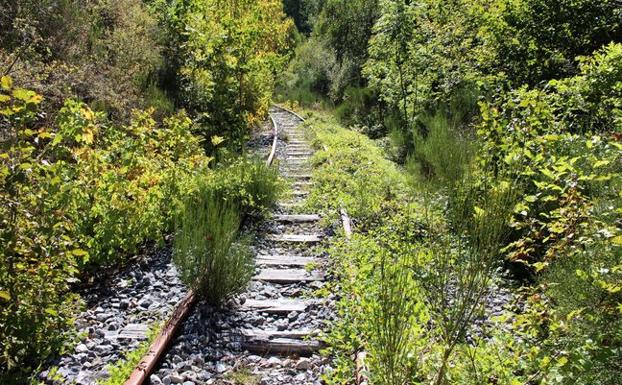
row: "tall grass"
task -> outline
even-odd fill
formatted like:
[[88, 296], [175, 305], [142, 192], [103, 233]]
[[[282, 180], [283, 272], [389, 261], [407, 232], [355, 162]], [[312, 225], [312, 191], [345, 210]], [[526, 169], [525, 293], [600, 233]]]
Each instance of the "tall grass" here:
[[469, 127], [469, 122], [476, 106], [477, 98], [473, 92], [466, 89], [457, 93], [447, 105], [439, 106], [434, 112], [423, 114], [418, 118], [419, 124], [413, 129], [412, 134], [413, 149], [409, 160], [409, 164], [425, 182], [430, 183], [435, 187], [450, 189], [457, 184], [461, 182], [464, 175], [468, 170], [476, 149]]
[[476, 188], [469, 184], [453, 191], [456, 206], [461, 210], [461, 221], [454, 224], [455, 235], [451, 235], [442, 231], [434, 231], [438, 235], [431, 242], [432, 258], [420, 280], [427, 290], [426, 297], [433, 321], [443, 342], [443, 347], [436, 378], [434, 384], [439, 385], [444, 384], [447, 369], [453, 353], [458, 344], [463, 343], [474, 321], [481, 315], [495, 267], [499, 265], [500, 248], [504, 243], [509, 233], [508, 225], [516, 199], [516, 190], [511, 182], [501, 181], [495, 185]]
[[474, 146], [465, 133], [459, 129], [456, 123], [441, 112], [437, 113], [424, 119], [424, 124], [427, 131], [425, 135], [417, 134], [414, 139], [415, 145], [414, 154], [410, 161], [420, 176], [426, 180], [442, 187], [451, 188], [457, 183], [459, 183], [467, 170], [474, 152]]

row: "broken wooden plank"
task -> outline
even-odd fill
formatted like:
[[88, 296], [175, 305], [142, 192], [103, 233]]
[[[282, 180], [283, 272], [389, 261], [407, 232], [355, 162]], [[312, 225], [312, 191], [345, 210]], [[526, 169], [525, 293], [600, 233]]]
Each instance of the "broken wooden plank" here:
[[246, 341], [241, 344], [242, 349], [252, 353], [265, 355], [268, 354], [289, 355], [308, 356], [316, 352], [325, 347], [323, 342], [314, 340], [304, 341], [296, 339], [284, 338], [277, 338], [266, 341], [262, 340], [254, 340]]
[[292, 184], [294, 188], [300, 189], [305, 187], [309, 187], [313, 185], [313, 183], [309, 181], [297, 181]]
[[285, 202], [279, 202], [278, 205], [279, 207], [287, 209], [288, 208], [297, 208], [302, 207], [302, 201], [287, 201]]
[[319, 261], [315, 258], [311, 257], [303, 257], [287, 255], [267, 255], [261, 256], [261, 255], [256, 258], [256, 264], [260, 265], [283, 266], [307, 266], [307, 265], [316, 263]]
[[147, 339], [147, 334], [149, 327], [147, 324], [128, 324], [118, 332], [115, 337], [118, 339]]
[[270, 299], [258, 300], [248, 299], [242, 304], [240, 309], [244, 311], [257, 311], [278, 314], [288, 314], [291, 312], [303, 312], [315, 302], [310, 300], [288, 299], [282, 299]]
[[304, 243], [315, 243], [320, 242], [322, 238], [322, 234], [270, 234], [265, 238], [270, 241], [281, 242]]
[[298, 223], [307, 222], [314, 222], [320, 220], [320, 216], [316, 214], [300, 214], [298, 215], [276, 215], [273, 217], [275, 221], [286, 222]]
[[269, 340], [279, 338], [284, 338], [297, 339], [301, 340], [309, 337], [319, 335], [321, 331], [317, 330], [305, 329], [286, 330], [282, 331], [276, 330], [252, 329], [241, 329], [239, 333], [248, 338], [264, 340]]
[[284, 177], [288, 178], [297, 179], [309, 179], [313, 176], [310, 174], [306, 174], [308, 173], [302, 174], [296, 174], [292, 173], [292, 174], [285, 173], [284, 176]]
[[316, 271], [309, 272], [304, 269], [261, 269], [259, 273], [253, 277], [253, 280], [285, 284], [302, 282], [321, 281], [325, 279], [324, 273]]
[[300, 197], [309, 195], [309, 191], [297, 190], [293, 190], [295, 191], [291, 191], [291, 195], [295, 196], [296, 197]]

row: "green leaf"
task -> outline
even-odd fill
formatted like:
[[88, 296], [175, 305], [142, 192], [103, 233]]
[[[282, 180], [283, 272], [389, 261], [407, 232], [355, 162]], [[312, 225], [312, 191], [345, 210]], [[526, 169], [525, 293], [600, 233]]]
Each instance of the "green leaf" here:
[[58, 312], [55, 310], [51, 308], [47, 308], [46, 307], [45, 312], [48, 314], [52, 316], [58, 316]]
[[3, 90], [7, 91], [11, 89], [12, 87], [12, 79], [8, 76], [2, 76], [0, 79], [0, 84]]
[[6, 291], [0, 291], [0, 298], [5, 300], [8, 301], [11, 299], [10, 293]]
[[563, 366], [568, 362], [568, 358], [564, 356], [557, 358], [557, 365], [561, 367], [562, 366]]
[[598, 168], [606, 166], [610, 164], [610, 161], [608, 160], [599, 160], [601, 161], [597, 161], [594, 165], [594, 168]]

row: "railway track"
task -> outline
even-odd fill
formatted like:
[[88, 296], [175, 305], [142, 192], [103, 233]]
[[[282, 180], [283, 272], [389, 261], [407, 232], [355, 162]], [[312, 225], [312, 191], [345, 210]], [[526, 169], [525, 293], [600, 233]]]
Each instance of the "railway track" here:
[[322, 297], [315, 294], [327, 283], [324, 268], [326, 256], [321, 253], [319, 246], [326, 236], [319, 214], [301, 212], [311, 184], [311, 167], [308, 161], [314, 152], [305, 138], [300, 117], [284, 109], [274, 108], [269, 112], [276, 128], [288, 141], [275, 141], [276, 158], [280, 172], [290, 183], [291, 193], [279, 203], [273, 214], [263, 227], [253, 246], [256, 253], [256, 273], [246, 292], [236, 297], [222, 310], [212, 309], [199, 302], [190, 313], [152, 373], [145, 372], [146, 367], [139, 368], [147, 382], [154, 385], [182, 384], [187, 385], [216, 384], [320, 384], [321, 375], [330, 369], [328, 363], [318, 352], [323, 346], [321, 334], [326, 322], [334, 317], [332, 296]]

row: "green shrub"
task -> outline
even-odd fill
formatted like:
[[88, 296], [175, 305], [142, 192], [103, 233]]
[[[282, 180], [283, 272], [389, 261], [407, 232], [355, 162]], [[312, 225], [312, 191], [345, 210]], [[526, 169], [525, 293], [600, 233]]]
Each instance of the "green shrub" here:
[[190, 120], [183, 114], [168, 117], [159, 128], [148, 112], [136, 112], [134, 120], [127, 126], [114, 126], [100, 113], [95, 113], [83, 103], [69, 100], [59, 113], [56, 127], [41, 128], [39, 107], [43, 98], [34, 92], [14, 87], [9, 77], [2, 77], [0, 97], [0, 128], [9, 135], [2, 143], [3, 154], [0, 158], [0, 222], [0, 303], [0, 336], [3, 342], [0, 354], [0, 370], [5, 378], [18, 378], [52, 354], [62, 352], [73, 327], [71, 319], [80, 304], [78, 295], [71, 293], [71, 285], [87, 273], [103, 266], [124, 263], [128, 255], [146, 242], [160, 240], [171, 224], [180, 200], [191, 191], [185, 182], [196, 170], [205, 169], [209, 159], [203, 154], [199, 140], [190, 133]]
[[88, 258], [88, 254], [74, 236], [76, 227], [66, 207], [67, 192], [62, 184], [63, 166], [59, 164], [50, 164], [42, 155], [36, 143], [48, 140], [50, 133], [45, 130], [32, 130], [42, 98], [34, 92], [12, 87], [11, 78], [2, 77], [0, 91], [0, 126], [10, 135], [4, 140], [0, 162], [0, 339], [0, 378], [3, 383], [18, 383], [21, 379], [21, 374], [53, 353], [62, 350], [72, 323], [72, 315], [80, 305], [79, 296], [67, 292], [71, 284], [76, 281], [77, 265]]
[[287, 185], [280, 179], [277, 169], [266, 165], [264, 161], [258, 158], [239, 157], [230, 162], [225, 162], [214, 169], [208, 176], [209, 182], [214, 190], [226, 200], [237, 203], [242, 213], [253, 213], [262, 214], [275, 203]]
[[192, 0], [185, 2], [159, 2], [161, 20], [168, 30], [168, 50], [166, 54], [171, 62], [175, 88], [171, 91], [177, 95], [178, 104], [185, 107], [198, 123], [197, 132], [207, 139], [217, 135], [227, 138], [226, 145], [240, 150], [250, 134], [249, 128], [264, 118], [268, 111], [277, 73], [285, 64], [285, 55], [289, 47], [288, 37], [294, 23], [285, 17], [282, 1], [268, 0], [257, 2], [247, 1], [236, 3], [224, 3], [214, 0]]
[[10, 73], [17, 83], [35, 90], [46, 98], [43, 108], [51, 122], [67, 97], [88, 101], [92, 108], [109, 112], [111, 117], [124, 121], [129, 117], [132, 109], [146, 107], [142, 91], [148, 80], [152, 78], [162, 60], [160, 41], [160, 31], [155, 18], [148, 6], [142, 0], [101, 0], [95, 1], [73, 0], [60, 1], [48, 0], [37, 1], [27, 0], [16, 0], [0, 9], [0, 28], [7, 33], [0, 38], [0, 45], [3, 49], [0, 59], [8, 67], [13, 63]]
[[262, 160], [242, 158], [218, 167], [206, 175], [199, 175], [190, 179], [192, 193], [184, 201], [182, 210], [179, 216], [174, 246], [174, 258], [184, 281], [196, 291], [197, 295], [214, 305], [218, 305], [244, 288], [254, 270], [253, 258], [247, 238], [237, 238], [241, 220], [244, 215], [252, 213], [264, 213], [276, 200], [283, 187], [279, 179], [277, 170], [269, 167]]
[[242, 290], [254, 272], [253, 257], [246, 242], [236, 242], [240, 223], [240, 210], [237, 202], [225, 200], [223, 195], [213, 190], [211, 185], [204, 181], [199, 183], [198, 191], [195, 195], [187, 199], [179, 223], [174, 245], [174, 260], [180, 270], [182, 280], [195, 291], [198, 296], [213, 305], [219, 305], [230, 296]]

